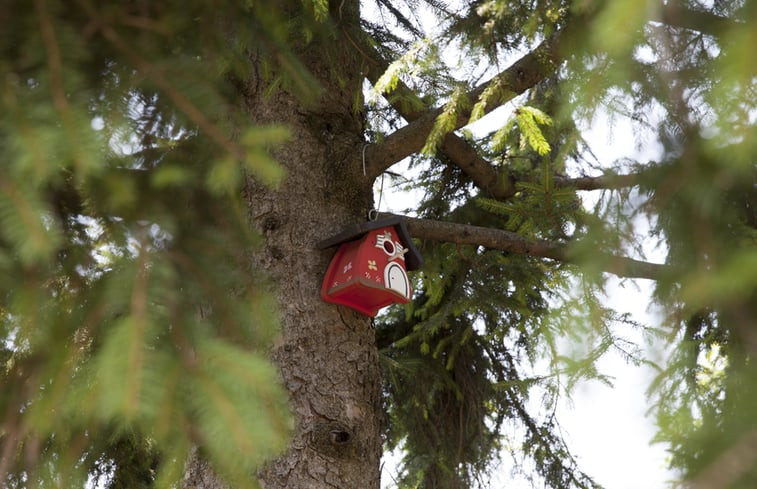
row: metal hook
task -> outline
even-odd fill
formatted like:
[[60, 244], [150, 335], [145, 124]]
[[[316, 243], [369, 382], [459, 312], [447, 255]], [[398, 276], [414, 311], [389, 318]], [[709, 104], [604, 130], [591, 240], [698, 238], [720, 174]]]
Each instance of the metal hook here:
[[[384, 174], [382, 173], [381, 177], [381, 181], [377, 208], [372, 209], [368, 211], [367, 215], [368, 221], [373, 221], [377, 220], [383, 194], [384, 180]], [[365, 153], [366, 149], [370, 143], [365, 143], [362, 148], [362, 165], [363, 175], [367, 176], [366, 167]]]

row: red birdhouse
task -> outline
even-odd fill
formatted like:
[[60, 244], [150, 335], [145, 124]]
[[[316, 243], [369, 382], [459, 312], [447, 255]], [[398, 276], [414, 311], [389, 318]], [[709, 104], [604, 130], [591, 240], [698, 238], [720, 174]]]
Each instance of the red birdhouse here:
[[412, 294], [411, 284], [406, 272], [420, 268], [422, 264], [422, 257], [413, 244], [408, 232], [400, 217], [391, 217], [386, 219], [361, 223], [347, 228], [341, 233], [317, 244], [320, 249], [340, 245], [328, 268], [321, 289], [321, 296], [325, 301], [350, 307], [372, 317], [376, 315], [379, 309], [395, 303], [408, 303]]

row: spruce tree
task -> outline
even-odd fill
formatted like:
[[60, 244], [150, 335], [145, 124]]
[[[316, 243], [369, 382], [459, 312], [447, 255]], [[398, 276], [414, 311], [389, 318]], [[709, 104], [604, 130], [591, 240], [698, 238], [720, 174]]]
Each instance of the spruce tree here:
[[[757, 368], [757, 140], [755, 133], [757, 3], [752, 0], [640, 2], [636, 0], [443, 2], [436, 0], [169, 1], [5, 0], [0, 6], [0, 485], [4, 487], [213, 488], [378, 488], [382, 450], [401, 449], [398, 486], [432, 489], [483, 487], [503, 451], [509, 451], [533, 483], [556, 488], [597, 488], [563, 440], [553, 406], [580, 379], [607, 379], [595, 364], [607, 351], [622, 350], [631, 362], [653, 364], [642, 349], [625, 344], [621, 330], [636, 327], [672, 353], [649, 390], [660, 441], [670, 447], [670, 466], [694, 487], [750, 488], [757, 484]], [[410, 304], [393, 306], [375, 318], [322, 301], [318, 291], [335, 248], [316, 245], [348, 226], [377, 217], [374, 190], [392, 185], [423, 196], [403, 219], [426, 263], [412, 277], [414, 293]], [[608, 276], [655, 281], [655, 298], [667, 314], [660, 325], [640, 325], [602, 303]], [[594, 152], [582, 131], [598, 113], [632, 121], [636, 133], [614, 135], [662, 148], [654, 161], [632, 161]], [[659, 242], [666, 259], [652, 264], [641, 252], [650, 239]], [[567, 338], [586, 345], [584, 358], [566, 358], [561, 349]], [[634, 229], [639, 216], [653, 224], [651, 236]], [[481, 118], [490, 128], [484, 136], [467, 126]], [[536, 365], [548, 365], [548, 375], [536, 375]]]

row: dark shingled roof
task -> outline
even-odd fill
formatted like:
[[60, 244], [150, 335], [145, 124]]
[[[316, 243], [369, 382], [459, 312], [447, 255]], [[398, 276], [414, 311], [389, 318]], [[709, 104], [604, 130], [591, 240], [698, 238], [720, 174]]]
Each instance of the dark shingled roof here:
[[324, 249], [357, 239], [369, 232], [383, 227], [392, 226], [397, 230], [399, 238], [409, 251], [405, 256], [405, 265], [407, 270], [416, 270], [422, 267], [423, 263], [423, 259], [419, 251], [415, 246], [409, 233], [401, 217], [397, 216], [390, 217], [373, 221], [367, 221], [348, 226], [336, 235], [317, 243], [316, 247], [319, 249]]

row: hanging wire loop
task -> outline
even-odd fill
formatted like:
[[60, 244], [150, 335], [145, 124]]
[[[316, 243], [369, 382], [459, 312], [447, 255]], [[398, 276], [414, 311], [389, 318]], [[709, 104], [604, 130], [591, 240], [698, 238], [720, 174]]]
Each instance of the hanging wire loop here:
[[363, 175], [366, 176], [366, 165], [365, 152], [370, 143], [365, 143], [362, 148], [362, 165]]

